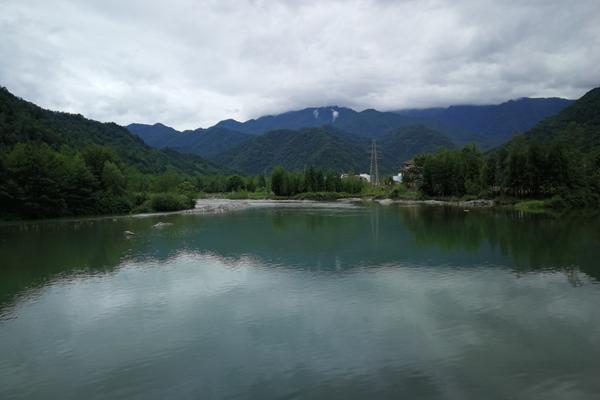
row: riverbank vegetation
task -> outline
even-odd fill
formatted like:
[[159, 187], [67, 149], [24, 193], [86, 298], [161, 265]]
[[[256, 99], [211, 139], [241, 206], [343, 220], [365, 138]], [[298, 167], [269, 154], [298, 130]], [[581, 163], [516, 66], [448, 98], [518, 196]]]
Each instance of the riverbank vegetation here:
[[57, 151], [44, 143], [19, 143], [9, 150], [0, 152], [0, 197], [1, 217], [6, 218], [43, 218], [63, 216], [106, 214], [119, 214], [132, 212], [172, 211], [193, 207], [196, 190], [189, 177], [173, 170], [168, 170], [161, 174], [153, 174], [143, 173], [135, 167], [128, 165], [109, 148], [100, 146], [90, 146], [78, 151], [64, 145]]
[[512, 141], [509, 145], [484, 156], [475, 146], [467, 146], [459, 150], [443, 150], [432, 154], [416, 157], [415, 162], [419, 178], [417, 184], [424, 195], [432, 197], [458, 197], [473, 196], [485, 198], [510, 198], [517, 202], [525, 200], [537, 200], [528, 205], [535, 204], [537, 209], [542, 208], [560, 209], [567, 208], [588, 208], [600, 205], [600, 152], [583, 153], [567, 143], [540, 143], [536, 141], [529, 141], [522, 137]]

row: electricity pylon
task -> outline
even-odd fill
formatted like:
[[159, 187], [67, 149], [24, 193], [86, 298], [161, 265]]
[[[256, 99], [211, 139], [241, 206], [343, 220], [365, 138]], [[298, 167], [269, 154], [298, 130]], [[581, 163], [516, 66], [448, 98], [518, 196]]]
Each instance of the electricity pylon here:
[[377, 147], [375, 139], [374, 141], [373, 139], [371, 148], [370, 171], [370, 180], [371, 184], [375, 186], [379, 186], [378, 160]]

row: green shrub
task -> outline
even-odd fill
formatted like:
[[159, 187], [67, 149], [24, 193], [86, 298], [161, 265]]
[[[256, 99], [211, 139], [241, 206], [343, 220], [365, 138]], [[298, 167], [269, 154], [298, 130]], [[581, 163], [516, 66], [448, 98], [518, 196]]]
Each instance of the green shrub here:
[[187, 196], [179, 194], [167, 193], [159, 193], [151, 196], [150, 201], [150, 206], [153, 211], [159, 212], [174, 211], [193, 208], [196, 202], [191, 198]]
[[567, 204], [564, 199], [560, 196], [557, 195], [546, 201], [546, 206], [554, 210], [562, 210], [566, 208], [567, 208]]
[[129, 197], [134, 207], [137, 207], [141, 205], [149, 200], [149, 197], [147, 193], [143, 192], [134, 192], [129, 195]]
[[98, 206], [101, 213], [106, 214], [122, 214], [130, 212], [133, 207], [132, 201], [128, 197], [124, 195], [120, 196], [115, 196], [108, 194], [100, 199]]
[[131, 213], [136, 214], [149, 213], [153, 212], [153, 211], [150, 198], [138, 206], [136, 206], [131, 212]]
[[400, 184], [401, 185], [395, 185], [390, 193], [389, 197], [395, 199], [399, 198], [406, 194], [407, 190], [405, 186]]

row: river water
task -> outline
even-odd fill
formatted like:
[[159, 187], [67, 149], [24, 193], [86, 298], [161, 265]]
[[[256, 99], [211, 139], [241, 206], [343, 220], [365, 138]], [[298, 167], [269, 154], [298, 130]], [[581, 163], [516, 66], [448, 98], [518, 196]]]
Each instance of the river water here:
[[0, 399], [369, 399], [597, 399], [600, 387], [600, 220], [594, 216], [544, 217], [501, 211], [432, 207], [320, 204], [242, 206], [229, 212], [13, 223], [0, 225]]

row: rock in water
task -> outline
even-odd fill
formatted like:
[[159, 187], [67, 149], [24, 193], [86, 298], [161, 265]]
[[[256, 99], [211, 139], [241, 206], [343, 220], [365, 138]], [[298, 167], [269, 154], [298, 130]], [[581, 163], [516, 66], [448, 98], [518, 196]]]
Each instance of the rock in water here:
[[383, 206], [388, 206], [392, 204], [393, 204], [393, 200], [389, 199], [381, 199], [376, 201]]
[[154, 225], [153, 224], [153, 228], [155, 228], [159, 229], [164, 227], [174, 225], [171, 223], [159, 222]]

